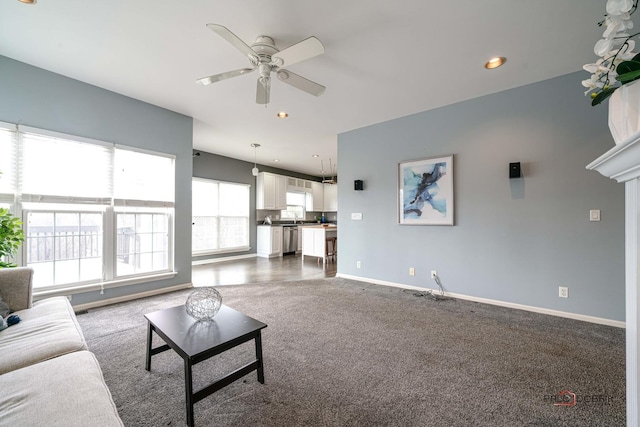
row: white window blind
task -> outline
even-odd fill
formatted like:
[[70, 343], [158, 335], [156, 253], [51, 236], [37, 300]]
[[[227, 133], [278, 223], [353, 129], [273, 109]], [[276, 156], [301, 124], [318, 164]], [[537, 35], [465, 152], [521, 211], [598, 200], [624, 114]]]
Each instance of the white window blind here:
[[104, 198], [109, 198], [112, 192], [111, 187], [112, 180], [111, 175], [111, 148], [106, 145], [90, 144], [30, 133], [22, 133], [22, 186], [21, 190], [23, 197], [46, 196], [54, 196]]
[[16, 188], [16, 169], [17, 165], [16, 156], [17, 147], [15, 143], [15, 125], [13, 129], [0, 123], [0, 201], [13, 201]]
[[114, 198], [120, 200], [130, 200], [164, 202], [172, 205], [174, 201], [174, 163], [173, 158], [133, 151], [116, 147], [115, 153], [114, 192]]

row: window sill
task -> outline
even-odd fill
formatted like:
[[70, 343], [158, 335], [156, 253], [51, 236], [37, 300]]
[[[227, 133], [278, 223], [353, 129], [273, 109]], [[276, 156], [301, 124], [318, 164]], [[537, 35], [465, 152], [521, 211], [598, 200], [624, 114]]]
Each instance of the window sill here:
[[205, 256], [212, 255], [216, 255], [234, 253], [238, 253], [245, 252], [251, 250], [251, 246], [245, 246], [243, 247], [239, 247], [221, 250], [198, 251], [192, 252], [192, 258], [195, 257]]
[[115, 288], [120, 287], [155, 281], [170, 279], [176, 276], [178, 272], [167, 272], [158, 274], [139, 276], [123, 279], [105, 282], [85, 284], [47, 289], [33, 289], [33, 296], [34, 300], [45, 299], [43, 298], [58, 296], [64, 296], [95, 291], [102, 291], [105, 289]]

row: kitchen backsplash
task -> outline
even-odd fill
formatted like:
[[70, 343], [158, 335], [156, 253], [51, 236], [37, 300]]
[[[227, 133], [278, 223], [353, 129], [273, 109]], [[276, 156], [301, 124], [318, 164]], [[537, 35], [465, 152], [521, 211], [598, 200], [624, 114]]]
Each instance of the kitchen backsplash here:
[[[272, 221], [280, 221], [280, 211], [278, 210], [273, 211], [269, 210], [256, 210], [256, 220], [258, 223], [262, 223], [268, 214], [271, 216]], [[318, 217], [322, 216], [322, 212], [306, 212], [305, 216], [304, 221], [316, 221]], [[325, 217], [327, 222], [331, 222], [333, 223], [337, 222], [337, 212], [325, 212]]]

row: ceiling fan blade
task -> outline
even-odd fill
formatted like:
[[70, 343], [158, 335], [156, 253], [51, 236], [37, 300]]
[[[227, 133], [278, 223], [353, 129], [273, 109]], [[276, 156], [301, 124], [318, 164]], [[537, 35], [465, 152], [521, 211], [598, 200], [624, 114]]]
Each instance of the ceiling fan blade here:
[[227, 41], [240, 51], [251, 60], [252, 59], [257, 61], [258, 57], [251, 47], [249, 46], [243, 41], [228, 29], [226, 27], [216, 24], [209, 23], [207, 26], [210, 29], [215, 32]]
[[281, 67], [288, 66], [306, 60], [324, 53], [324, 47], [320, 40], [313, 36], [308, 38], [280, 51], [273, 55], [272, 56], [272, 60], [277, 63]]
[[257, 104], [268, 104], [270, 99], [270, 78], [261, 77], [257, 80], [256, 101]]
[[278, 70], [277, 73], [279, 80], [305, 92], [315, 96], [319, 96], [323, 94], [326, 88], [323, 86], [294, 73], [287, 70]]
[[206, 77], [196, 80], [196, 83], [204, 85], [208, 85], [222, 80], [238, 76], [252, 72], [255, 68], [242, 68], [244, 69], [239, 69], [218, 74]]

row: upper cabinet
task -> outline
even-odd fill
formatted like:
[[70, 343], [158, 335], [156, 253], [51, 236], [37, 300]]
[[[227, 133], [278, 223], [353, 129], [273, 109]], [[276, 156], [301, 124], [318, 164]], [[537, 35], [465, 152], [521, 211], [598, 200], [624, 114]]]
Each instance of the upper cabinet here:
[[307, 181], [299, 178], [287, 177], [287, 191], [292, 192], [311, 192], [311, 181]]
[[337, 212], [338, 208], [338, 201], [337, 184], [322, 184], [324, 187], [324, 199], [323, 210], [330, 212]]
[[266, 172], [260, 172], [257, 177], [256, 182], [256, 209], [281, 210], [286, 208], [287, 177]]
[[307, 203], [306, 210], [314, 212], [320, 212], [324, 210], [324, 193], [323, 184], [320, 182], [311, 181], [307, 181], [311, 186], [311, 192], [307, 194]]
[[256, 184], [256, 209], [271, 210], [282, 210], [286, 209], [286, 192], [304, 192], [306, 195], [306, 210], [310, 212], [333, 212], [337, 211], [337, 185], [325, 184], [315, 181], [310, 181], [298, 178], [284, 176], [266, 172], [260, 172], [257, 177]]

